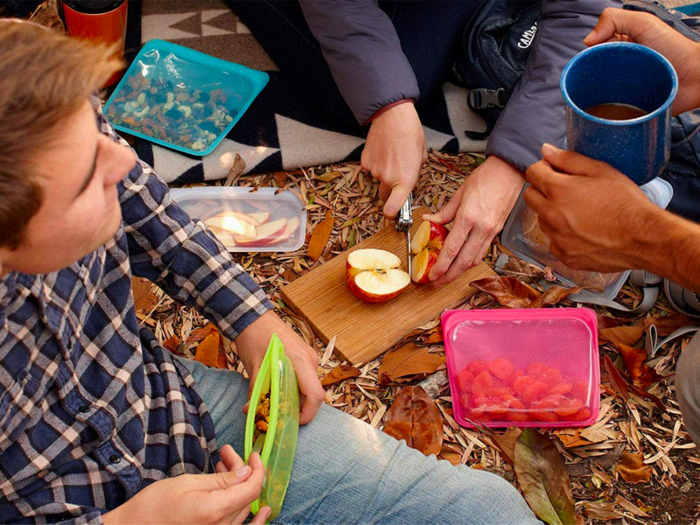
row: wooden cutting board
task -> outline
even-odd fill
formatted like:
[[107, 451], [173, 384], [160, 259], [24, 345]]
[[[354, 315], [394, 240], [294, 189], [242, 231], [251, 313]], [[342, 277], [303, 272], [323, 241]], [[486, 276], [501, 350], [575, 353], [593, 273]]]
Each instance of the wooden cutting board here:
[[[361, 301], [351, 294], [346, 283], [346, 260], [350, 252], [357, 249], [375, 248], [393, 252], [402, 259], [403, 269], [407, 270], [405, 234], [397, 232], [392, 224], [353, 248], [337, 256], [284, 287], [281, 291], [281, 297], [292, 309], [309, 323], [317, 334], [326, 344], [335, 336], [335, 352], [343, 359], [354, 365], [362, 364], [374, 359], [390, 348], [410, 332], [434, 319], [447, 309], [457, 306], [477, 292], [468, 283], [481, 278], [496, 275], [484, 262], [466, 272], [451, 284], [438, 287], [428, 284], [419, 285], [412, 283], [400, 296], [386, 303], [372, 304]], [[428, 212], [424, 207], [413, 212], [414, 223], [412, 237], [422, 221], [422, 214]]]

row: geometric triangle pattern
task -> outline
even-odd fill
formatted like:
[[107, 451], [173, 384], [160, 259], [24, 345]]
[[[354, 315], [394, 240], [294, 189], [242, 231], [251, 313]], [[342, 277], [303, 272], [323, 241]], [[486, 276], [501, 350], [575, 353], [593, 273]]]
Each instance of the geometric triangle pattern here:
[[[188, 156], [137, 138], [136, 149], [144, 159], [150, 161], [158, 174], [168, 182], [198, 182], [227, 178], [237, 152], [246, 163], [245, 173], [268, 172], [360, 159], [368, 128], [351, 127], [338, 121], [321, 109], [279, 71], [247, 28], [234, 13], [217, 2], [204, 2], [198, 11], [194, 2], [144, 0], [130, 3], [126, 49], [139, 49], [143, 43], [155, 38], [171, 41], [224, 59], [267, 71], [271, 80], [239, 121], [213, 152], [203, 158]], [[486, 141], [473, 141], [465, 135], [464, 130], [483, 130], [486, 124], [466, 105], [466, 90], [449, 82], [422, 107], [421, 115], [428, 147], [448, 151], [484, 151]]]

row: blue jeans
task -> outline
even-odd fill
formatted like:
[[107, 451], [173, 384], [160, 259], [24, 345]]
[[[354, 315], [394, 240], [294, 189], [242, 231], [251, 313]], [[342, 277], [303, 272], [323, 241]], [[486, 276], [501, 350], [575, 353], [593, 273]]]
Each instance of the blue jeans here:
[[[323, 405], [312, 423], [300, 428], [298, 443], [290, 484], [282, 511], [274, 523], [295, 524], [347, 524], [351, 523], [416, 524], [524, 524], [539, 523], [521, 496], [508, 482], [496, 475], [428, 457], [361, 421], [327, 405]], [[247, 400], [248, 381], [236, 372], [209, 368], [195, 361], [181, 360], [196, 380], [195, 388], [206, 404], [214, 421], [218, 445], [230, 444], [239, 454], [243, 451], [245, 419], [241, 411]]]

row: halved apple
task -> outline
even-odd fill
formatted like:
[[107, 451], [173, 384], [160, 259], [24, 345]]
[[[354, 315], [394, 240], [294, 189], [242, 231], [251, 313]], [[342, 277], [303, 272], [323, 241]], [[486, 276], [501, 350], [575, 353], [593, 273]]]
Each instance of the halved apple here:
[[412, 280], [417, 283], [424, 283], [429, 282], [429, 274], [431, 269], [437, 260], [448, 233], [447, 229], [442, 225], [425, 220], [420, 225], [411, 243], [411, 250], [414, 255], [412, 259]]
[[288, 221], [287, 219], [279, 219], [274, 221], [264, 224], [256, 228], [256, 237], [236, 236], [235, 235], [234, 240], [238, 246], [267, 246], [275, 243], [278, 238], [286, 232]]
[[350, 252], [346, 264], [346, 280], [350, 290], [358, 299], [372, 303], [379, 303], [391, 300], [403, 292], [410, 283], [410, 276], [404, 271], [400, 269], [401, 261], [395, 254], [386, 251], [374, 249], [366, 249]]

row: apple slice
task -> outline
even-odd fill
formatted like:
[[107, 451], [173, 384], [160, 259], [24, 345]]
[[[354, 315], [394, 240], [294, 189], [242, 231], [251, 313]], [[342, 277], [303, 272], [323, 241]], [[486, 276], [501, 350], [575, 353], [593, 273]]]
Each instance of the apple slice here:
[[266, 223], [270, 221], [271, 216], [270, 212], [257, 212], [255, 213], [251, 213], [246, 215], [259, 223], [261, 225]]
[[260, 223], [253, 223], [251, 218], [248, 215], [236, 212], [226, 212], [204, 220], [205, 224], [210, 227], [225, 231], [230, 234], [253, 238], [257, 237], [256, 228]]
[[448, 233], [447, 229], [442, 225], [425, 220], [421, 224], [418, 229], [411, 242], [411, 250], [414, 255], [418, 254], [425, 248], [437, 250], [441, 250]]
[[286, 230], [288, 221], [285, 219], [279, 219], [262, 225], [257, 228], [257, 234], [255, 237], [235, 236], [234, 240], [238, 246], [267, 246], [274, 243]]
[[403, 292], [410, 283], [410, 276], [404, 271], [399, 269], [401, 264], [399, 257], [387, 251], [374, 249], [366, 249], [350, 252], [346, 264], [346, 280], [350, 290], [358, 299], [372, 303], [379, 303], [391, 300]]
[[412, 280], [415, 282], [420, 284], [429, 282], [429, 278], [430, 270], [438, 259], [439, 251], [424, 249], [418, 254], [412, 257]]
[[216, 228], [209, 228], [212, 232], [217, 238], [227, 249], [236, 247], [236, 243], [233, 236], [226, 231]]
[[272, 244], [276, 245], [281, 243], [285, 241], [291, 237], [295, 232], [298, 228], [300, 224], [300, 219], [297, 217], [293, 217], [287, 221], [287, 226], [284, 232], [280, 236], [275, 239]]
[[435, 263], [443, 246], [448, 233], [447, 229], [442, 225], [428, 221], [423, 221], [419, 227], [411, 242], [411, 251], [414, 255], [412, 259], [412, 280], [417, 283], [425, 283], [429, 282], [429, 274], [432, 267]]

